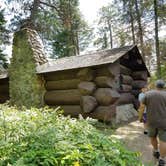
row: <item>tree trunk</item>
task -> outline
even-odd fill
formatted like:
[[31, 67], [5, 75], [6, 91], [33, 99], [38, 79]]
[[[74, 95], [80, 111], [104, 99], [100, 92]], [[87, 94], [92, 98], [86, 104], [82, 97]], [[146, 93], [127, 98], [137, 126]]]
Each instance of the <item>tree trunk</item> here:
[[157, 65], [157, 77], [160, 78], [161, 78], [161, 70], [160, 57], [159, 44], [158, 29], [158, 7], [157, 0], [154, 0], [154, 10], [155, 16], [154, 14], [155, 20], [155, 43], [156, 51]]
[[108, 48], [108, 40], [106, 32], [104, 32], [103, 41], [102, 49], [104, 49]]
[[138, 25], [139, 33], [140, 44], [142, 56], [144, 60], [145, 63], [145, 61], [144, 46], [143, 37], [143, 31], [142, 26], [140, 13], [138, 5], [138, 0], [135, 0], [135, 8], [137, 17], [137, 21]]
[[78, 31], [76, 31], [76, 42], [77, 54], [78, 56], [80, 54], [80, 50], [79, 43], [79, 38]]
[[131, 3], [133, 2], [129, 1], [129, 9], [130, 21], [131, 27], [132, 37], [133, 43], [135, 46], [136, 41], [135, 43], [135, 39], [134, 26], [134, 22], [133, 13], [132, 4]]
[[108, 20], [108, 25], [110, 38], [110, 45], [112, 49], [113, 47], [113, 41], [112, 32], [112, 28], [110, 20]]
[[34, 25], [35, 24], [35, 20], [38, 13], [38, 11], [40, 4], [40, 0], [34, 0], [32, 10], [31, 8], [30, 20], [33, 24]]

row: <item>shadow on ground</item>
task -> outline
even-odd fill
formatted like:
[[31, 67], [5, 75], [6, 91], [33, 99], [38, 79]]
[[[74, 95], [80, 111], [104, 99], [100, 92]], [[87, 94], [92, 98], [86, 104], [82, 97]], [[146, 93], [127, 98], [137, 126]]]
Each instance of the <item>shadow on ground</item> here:
[[143, 128], [143, 124], [137, 121], [136, 121], [129, 123], [129, 124], [119, 128], [115, 130], [115, 134], [114, 132], [110, 137], [114, 137], [119, 139], [124, 142], [128, 149], [134, 151], [140, 152], [141, 154], [140, 158], [145, 165], [148, 166], [153, 166], [155, 165], [157, 161], [153, 158], [152, 153], [152, 148], [150, 144], [150, 142], [148, 136], [143, 134], [144, 129]]
[[143, 124], [136, 120], [132, 122], [127, 124], [123, 124], [122, 126], [116, 126], [116, 128], [110, 125], [106, 125], [106, 124], [95, 121], [91, 121], [92, 125], [102, 132], [104, 134], [110, 137], [111, 138], [116, 138], [123, 142], [128, 149], [132, 151], [138, 152], [141, 154], [140, 159], [143, 162], [144, 166], [156, 166], [157, 162], [157, 161], [152, 155], [152, 147], [149, 140], [148, 136], [143, 134], [144, 131]]

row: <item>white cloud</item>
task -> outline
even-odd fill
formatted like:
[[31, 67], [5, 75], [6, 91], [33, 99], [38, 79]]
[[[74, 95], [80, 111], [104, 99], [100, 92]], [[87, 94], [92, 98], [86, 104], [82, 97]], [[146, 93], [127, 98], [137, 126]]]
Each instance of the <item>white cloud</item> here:
[[80, 0], [80, 9], [86, 20], [91, 24], [93, 23], [93, 22], [97, 17], [97, 13], [100, 8], [105, 5], [109, 3], [111, 3], [112, 0]]

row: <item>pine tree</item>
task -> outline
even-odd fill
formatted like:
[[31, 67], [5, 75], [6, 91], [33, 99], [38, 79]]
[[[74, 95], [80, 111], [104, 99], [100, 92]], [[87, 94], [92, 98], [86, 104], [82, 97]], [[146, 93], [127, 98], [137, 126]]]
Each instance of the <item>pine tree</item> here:
[[1, 68], [4, 67], [2, 68], [7, 68], [7, 57], [5, 56], [8, 56], [4, 54], [3, 51], [4, 46], [9, 43], [9, 40], [8, 31], [5, 26], [6, 22], [4, 16], [3, 10], [1, 10], [0, 13], [0, 64]]

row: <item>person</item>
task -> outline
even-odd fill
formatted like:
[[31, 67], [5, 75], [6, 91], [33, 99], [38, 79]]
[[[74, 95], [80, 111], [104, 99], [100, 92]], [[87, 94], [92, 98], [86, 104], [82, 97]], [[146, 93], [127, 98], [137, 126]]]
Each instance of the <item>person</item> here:
[[[153, 147], [153, 153], [154, 157], [158, 158], [159, 160], [158, 166], [165, 166], [166, 164], [166, 91], [164, 90], [165, 82], [162, 80], [157, 80], [155, 85], [156, 87], [156, 89], [155, 90], [151, 90], [145, 93], [145, 95], [142, 100], [142, 101], [146, 106], [147, 117], [148, 133], [149, 138], [150, 136], [151, 143]], [[157, 135], [159, 138], [159, 150], [158, 148], [158, 144]]]
[[139, 103], [140, 101], [139, 114], [139, 121], [142, 122], [143, 122], [144, 126], [144, 134], [147, 135], [148, 134], [147, 127], [147, 122], [146, 124], [147, 121], [146, 108], [144, 104], [142, 102], [143, 97], [144, 99], [145, 93], [147, 90], [148, 90], [146, 86], [144, 86], [141, 90], [141, 92], [138, 97]]

